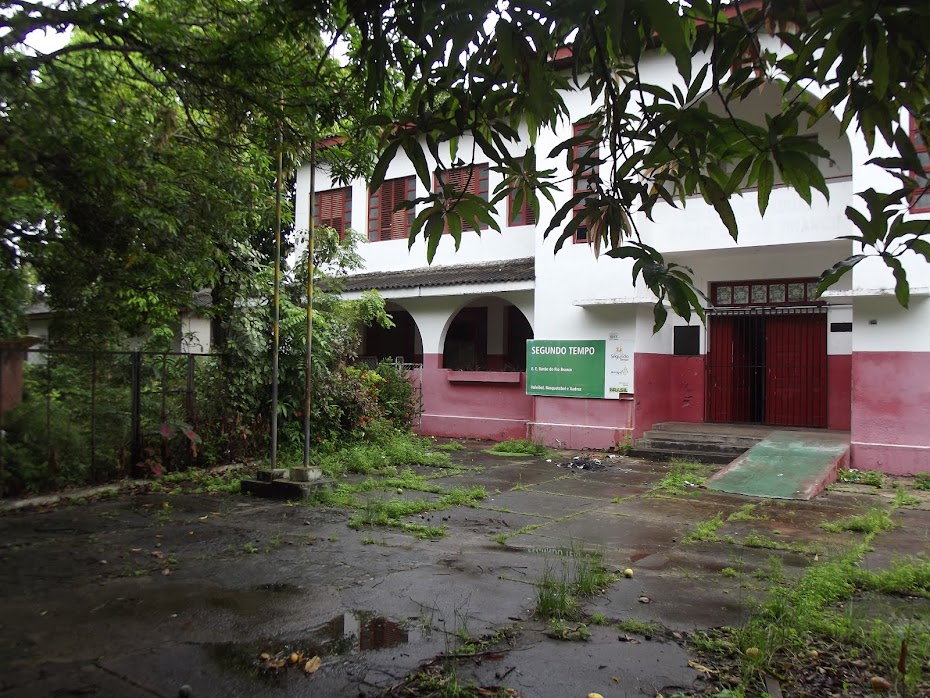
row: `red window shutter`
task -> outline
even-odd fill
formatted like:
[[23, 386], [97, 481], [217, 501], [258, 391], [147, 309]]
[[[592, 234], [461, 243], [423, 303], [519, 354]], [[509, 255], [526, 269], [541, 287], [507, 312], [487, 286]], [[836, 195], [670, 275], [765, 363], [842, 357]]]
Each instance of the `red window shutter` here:
[[[528, 191], [524, 191], [524, 197], [521, 206], [515, 213], [513, 212], [514, 192], [511, 191], [508, 196], [508, 210], [509, 224], [512, 226], [535, 225], [537, 223], [535, 212], [529, 201]], [[522, 157], [520, 161], [522, 164]]]
[[413, 176], [385, 180], [380, 188], [369, 196], [369, 240], [407, 239], [414, 217], [413, 209], [394, 210], [401, 202], [415, 198], [415, 185], [417, 179]]
[[[914, 173], [915, 175], [925, 177], [930, 177], [930, 152], [928, 152], [928, 145], [924, 140], [920, 132], [917, 121], [912, 117], [910, 120], [910, 127], [911, 139], [921, 163], [923, 167], [923, 172]], [[930, 212], [930, 191], [925, 187], [914, 192], [912, 196], [910, 211], [917, 213]]]
[[344, 237], [345, 233], [351, 226], [351, 187], [340, 188], [316, 193], [315, 224], [319, 226], [331, 227], [338, 232], [340, 238]]
[[[599, 158], [599, 150], [593, 139], [574, 145], [573, 150], [573, 159], [575, 163], [573, 167], [573, 196], [589, 191], [592, 187], [592, 181], [597, 175], [596, 166], [576, 164], [578, 159], [584, 157]], [[582, 223], [574, 231], [573, 242], [588, 242], [588, 227], [586, 223]], [[573, 135], [577, 136], [585, 133], [593, 125], [588, 123], [574, 125]], [[573, 214], [578, 215], [584, 208], [584, 202], [579, 202], [573, 209]]]
[[[447, 170], [442, 173], [442, 181], [455, 192], [466, 192], [487, 200], [489, 199], [489, 167], [486, 163], [481, 165], [469, 166]], [[440, 185], [438, 179], [436, 183], [437, 189]], [[481, 226], [482, 229], [487, 227], [487, 224]]]

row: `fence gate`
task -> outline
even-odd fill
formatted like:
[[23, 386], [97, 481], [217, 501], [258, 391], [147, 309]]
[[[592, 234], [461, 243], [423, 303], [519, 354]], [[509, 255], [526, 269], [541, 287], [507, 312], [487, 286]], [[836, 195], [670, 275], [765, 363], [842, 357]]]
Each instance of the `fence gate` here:
[[744, 422], [783, 426], [823, 428], [827, 423], [827, 326], [826, 307], [784, 307], [716, 310], [709, 312], [709, 343], [706, 361], [706, 420], [710, 422]]

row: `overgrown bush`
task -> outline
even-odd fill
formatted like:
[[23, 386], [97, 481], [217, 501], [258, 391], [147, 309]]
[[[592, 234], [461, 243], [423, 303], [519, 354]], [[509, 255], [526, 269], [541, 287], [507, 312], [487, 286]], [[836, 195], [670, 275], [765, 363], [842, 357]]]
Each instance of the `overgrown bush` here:
[[79, 484], [86, 480], [88, 463], [87, 440], [73, 421], [69, 412], [56, 402], [35, 399], [23, 402], [4, 415], [3, 456], [3, 469], [0, 473], [0, 490], [4, 494], [17, 494], [43, 491], [49, 489]]

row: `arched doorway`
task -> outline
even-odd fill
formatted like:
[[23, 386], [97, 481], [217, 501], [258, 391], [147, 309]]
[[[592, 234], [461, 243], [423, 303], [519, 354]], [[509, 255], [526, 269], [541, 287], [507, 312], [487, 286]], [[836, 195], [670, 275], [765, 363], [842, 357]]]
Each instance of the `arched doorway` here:
[[452, 319], [446, 331], [443, 347], [443, 368], [460, 371], [526, 371], [526, 341], [534, 337], [532, 327], [524, 314], [517, 306], [502, 298], [491, 296], [476, 299], [459, 310]]
[[386, 359], [395, 360], [399, 359], [406, 363], [422, 363], [423, 359], [422, 339], [416, 322], [410, 313], [395, 303], [387, 303], [386, 309], [393, 319], [394, 327], [386, 328], [377, 325], [365, 328], [363, 335], [362, 358], [375, 362]]

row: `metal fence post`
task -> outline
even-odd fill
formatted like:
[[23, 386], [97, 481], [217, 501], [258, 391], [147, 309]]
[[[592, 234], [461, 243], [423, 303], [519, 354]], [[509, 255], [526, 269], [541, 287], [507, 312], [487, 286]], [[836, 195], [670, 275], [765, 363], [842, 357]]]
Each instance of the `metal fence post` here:
[[90, 421], [90, 443], [91, 477], [93, 481], [97, 482], [96, 451], [96, 398], [97, 376], [97, 352], [91, 353], [91, 390]]
[[141, 461], [141, 352], [132, 352], [131, 357], [131, 454], [130, 470]]

